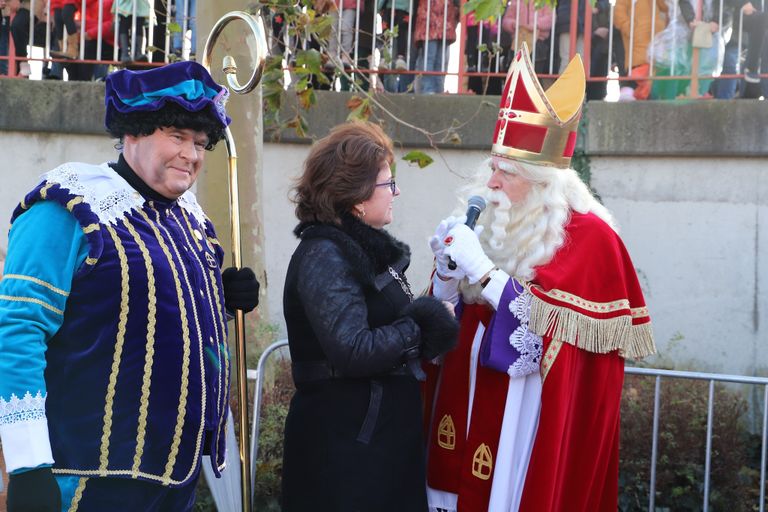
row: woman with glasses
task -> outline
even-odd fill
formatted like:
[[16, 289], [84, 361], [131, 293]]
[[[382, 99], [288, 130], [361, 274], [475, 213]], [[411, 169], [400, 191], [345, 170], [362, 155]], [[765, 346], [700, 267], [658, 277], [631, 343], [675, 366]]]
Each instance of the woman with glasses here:
[[421, 360], [434, 358], [454, 347], [458, 328], [454, 316], [443, 303], [431, 297], [414, 297], [404, 273], [409, 264], [409, 248], [382, 229], [392, 221], [392, 205], [400, 191], [389, 168], [394, 158], [391, 141], [376, 124], [356, 122], [339, 125], [312, 147], [293, 192], [299, 224], [294, 233], [301, 239], [288, 268], [284, 293], [284, 307], [296, 390], [286, 419], [283, 474], [283, 510], [287, 512], [313, 510], [426, 512], [424, 447], [420, 390]]

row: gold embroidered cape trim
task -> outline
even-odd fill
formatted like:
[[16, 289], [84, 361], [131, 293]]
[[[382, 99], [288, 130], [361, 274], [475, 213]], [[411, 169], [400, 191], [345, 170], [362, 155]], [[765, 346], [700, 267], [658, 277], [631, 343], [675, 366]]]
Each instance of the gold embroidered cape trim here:
[[83, 199], [84, 200], [82, 196], [77, 196], [67, 202], [66, 207], [66, 209], [71, 213], [76, 205], [83, 203]]
[[547, 291], [535, 285], [528, 285], [527, 287], [532, 294], [541, 298], [546, 297], [554, 301], [577, 307], [594, 314], [608, 315], [625, 314], [630, 311], [634, 317], [648, 316], [648, 310], [644, 307], [630, 309], [629, 299], [622, 299], [606, 302], [599, 302], [589, 301], [578, 296], [562, 290], [554, 289]]
[[[650, 321], [645, 308], [636, 308], [630, 311], [628, 301], [624, 308], [623, 300], [606, 303], [594, 303], [560, 291], [545, 292], [539, 288], [528, 283], [527, 287], [532, 295], [529, 329], [539, 336], [549, 336], [554, 339], [593, 353], [607, 353], [618, 349], [620, 357], [635, 359], [639, 359], [655, 353], [656, 349]], [[556, 294], [554, 298], [564, 305], [553, 304], [544, 300], [541, 295], [549, 297], [551, 293]], [[574, 306], [587, 311], [606, 316], [597, 318], [573, 309]], [[641, 310], [645, 311], [645, 316], [634, 316], [642, 314]]]
[[553, 366], [560, 351], [563, 345], [563, 343], [553, 338], [546, 352], [542, 358], [541, 367], [542, 383], [546, 381], [547, 375]]

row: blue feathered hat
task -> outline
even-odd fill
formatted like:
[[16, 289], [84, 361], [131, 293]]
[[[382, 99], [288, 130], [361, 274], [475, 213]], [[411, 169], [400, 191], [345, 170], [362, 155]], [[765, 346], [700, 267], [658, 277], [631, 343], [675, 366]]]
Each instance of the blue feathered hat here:
[[157, 111], [164, 107], [168, 101], [173, 102], [191, 112], [198, 112], [210, 105], [225, 129], [232, 120], [226, 115], [225, 105], [229, 95], [228, 90], [215, 82], [203, 66], [193, 61], [181, 61], [157, 68], [140, 71], [121, 70], [108, 75], [106, 79], [105, 104], [106, 108], [105, 125], [109, 127], [112, 117], [118, 112], [123, 114], [140, 111]]

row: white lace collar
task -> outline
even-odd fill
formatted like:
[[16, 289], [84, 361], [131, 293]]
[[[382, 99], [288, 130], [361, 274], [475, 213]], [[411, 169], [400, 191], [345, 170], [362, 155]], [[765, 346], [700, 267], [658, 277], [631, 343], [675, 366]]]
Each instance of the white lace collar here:
[[[131, 211], [140, 209], [145, 202], [143, 196], [129, 185], [127, 181], [109, 167], [108, 162], [97, 165], [82, 163], [65, 163], [43, 175], [42, 179], [50, 183], [56, 183], [71, 193], [82, 197], [103, 224], [115, 224], [117, 220], [123, 217]], [[206, 218], [204, 213], [192, 192], [187, 191], [178, 199], [178, 204], [192, 214], [200, 224], [204, 225]]]

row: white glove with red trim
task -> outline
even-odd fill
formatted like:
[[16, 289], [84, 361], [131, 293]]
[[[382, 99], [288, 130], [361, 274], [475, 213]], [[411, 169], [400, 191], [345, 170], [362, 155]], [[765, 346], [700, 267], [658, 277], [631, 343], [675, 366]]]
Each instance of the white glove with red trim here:
[[448, 268], [448, 256], [444, 254], [446, 248], [444, 241], [448, 235], [449, 231], [455, 226], [465, 222], [466, 217], [456, 217], [450, 216], [440, 222], [435, 231], [435, 234], [430, 238], [429, 243], [431, 249], [435, 257], [437, 274], [443, 279], [462, 279], [465, 275], [463, 271], [458, 268], [452, 270]]
[[453, 260], [457, 266], [457, 270], [461, 269], [468, 279], [469, 283], [473, 284], [477, 282], [481, 279], [489, 272], [495, 268], [494, 264], [486, 255], [475, 232], [464, 224], [454, 226], [449, 232], [448, 235], [443, 241], [445, 247], [443, 254]]

